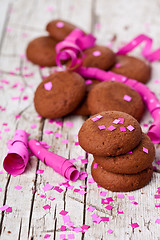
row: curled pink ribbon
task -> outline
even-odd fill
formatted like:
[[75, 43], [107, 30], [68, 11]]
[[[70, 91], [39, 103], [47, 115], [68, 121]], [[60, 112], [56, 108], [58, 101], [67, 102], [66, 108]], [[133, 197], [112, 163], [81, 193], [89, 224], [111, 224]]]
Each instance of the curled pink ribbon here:
[[160, 48], [154, 51], [152, 51], [152, 46], [153, 42], [152, 38], [149, 37], [143, 34], [141, 34], [139, 35], [127, 44], [118, 50], [117, 55], [124, 55], [130, 52], [142, 43], [146, 43], [145, 44], [143, 48], [141, 53], [143, 57], [144, 57], [149, 61], [151, 62], [156, 61], [160, 59]]
[[80, 58], [77, 62], [77, 57], [80, 53], [81, 57], [84, 55], [82, 51], [93, 46], [94, 46], [96, 39], [92, 34], [85, 35], [85, 33], [81, 30], [77, 28], [76, 28], [62, 41], [57, 44], [56, 47], [56, 51], [57, 55], [56, 58], [56, 62], [58, 66], [62, 67], [61, 60], [67, 60], [71, 58], [71, 64], [68, 68], [70, 69], [75, 67], [75, 66], [79, 67], [82, 62], [82, 59]]

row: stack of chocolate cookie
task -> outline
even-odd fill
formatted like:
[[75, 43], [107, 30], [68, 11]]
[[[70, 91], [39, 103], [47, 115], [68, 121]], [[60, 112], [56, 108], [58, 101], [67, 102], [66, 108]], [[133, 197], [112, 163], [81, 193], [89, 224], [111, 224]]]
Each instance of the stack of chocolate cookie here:
[[95, 115], [88, 119], [83, 125], [80, 130], [78, 135], [79, 139], [79, 143], [84, 150], [92, 154], [93, 154], [94, 160], [91, 167], [91, 172], [94, 179], [100, 186], [112, 191], [130, 191], [138, 189], [146, 185], [150, 180], [152, 176], [153, 170], [152, 163], [155, 156], [155, 152], [154, 145], [146, 134], [142, 133], [141, 128], [139, 124], [136, 119], [129, 115], [125, 113], [116, 111], [107, 111]]

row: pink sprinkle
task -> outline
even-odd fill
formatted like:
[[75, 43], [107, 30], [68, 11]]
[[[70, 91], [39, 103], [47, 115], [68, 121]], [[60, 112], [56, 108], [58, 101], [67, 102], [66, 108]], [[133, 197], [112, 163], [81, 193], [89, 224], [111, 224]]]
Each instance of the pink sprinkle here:
[[79, 144], [79, 142], [75, 142], [75, 146], [78, 146]]
[[143, 152], [147, 153], [148, 155], [148, 149], [144, 147], [143, 148]]
[[52, 201], [56, 199], [55, 198], [54, 199], [51, 195], [48, 199]]
[[81, 159], [81, 163], [84, 164], [88, 164], [88, 160], [86, 159]]
[[160, 207], [160, 203], [155, 203], [155, 207]]
[[101, 221], [109, 221], [109, 217], [100, 217], [101, 219]]
[[2, 189], [0, 186], [0, 191], [1, 193]]
[[83, 195], [87, 193], [85, 192], [87, 191], [81, 190], [80, 189], [79, 194]]
[[101, 130], [102, 130], [107, 128], [103, 125], [97, 127]]
[[143, 124], [144, 127], [148, 127], [148, 124]]
[[94, 219], [98, 218], [98, 215], [94, 213], [95, 214], [93, 214], [90, 216]]
[[30, 127], [32, 129], [34, 129], [38, 126], [36, 124], [32, 124]]
[[52, 82], [48, 82], [44, 84], [44, 88], [48, 91], [50, 91], [52, 88]]
[[65, 215], [64, 217], [63, 215], [63, 219], [64, 223], [70, 222], [70, 216], [69, 215]]
[[6, 210], [6, 212], [12, 212], [12, 207], [8, 207]]
[[66, 226], [62, 225], [60, 229], [61, 231], [65, 231], [66, 230]]
[[45, 209], [46, 210], [51, 208], [48, 204], [42, 207]]
[[122, 64], [119, 63], [115, 64], [116, 69], [117, 68], [120, 68], [122, 66], [120, 65]]
[[64, 23], [62, 22], [57, 22], [56, 24], [57, 28], [62, 28], [64, 25]]
[[117, 194], [117, 198], [124, 198], [124, 194]]
[[23, 100], [27, 100], [28, 98], [28, 96], [24, 96], [23, 99]]
[[101, 191], [100, 194], [100, 196], [104, 196], [105, 198], [106, 194], [106, 191]]
[[36, 174], [41, 174], [45, 171], [44, 170], [38, 169], [36, 172]]
[[158, 195], [154, 195], [155, 200], [156, 199], [160, 199], [160, 194], [156, 194]]
[[60, 133], [55, 133], [55, 137], [58, 138], [62, 137], [62, 134]]
[[63, 239], [64, 240], [66, 235], [64, 234], [60, 234], [60, 239]]
[[135, 201], [130, 202], [135, 205], [137, 205], [139, 204]]
[[96, 169], [98, 165], [99, 164], [95, 163], [94, 162], [93, 169]]
[[119, 121], [120, 119], [119, 123], [123, 124], [124, 122], [124, 118], [118, 118]]
[[124, 95], [123, 99], [128, 102], [130, 102], [132, 98], [133, 97], [127, 96], [129, 95]]
[[76, 159], [70, 159], [68, 160], [72, 163], [76, 162]]
[[80, 185], [79, 187], [82, 189], [86, 188], [88, 186], [84, 185]]
[[93, 83], [93, 81], [91, 80], [86, 80], [85, 83], [87, 85], [89, 85]]
[[111, 131], [115, 130], [116, 128], [112, 125], [107, 128], [107, 129]]
[[126, 128], [130, 131], [133, 131], [135, 128], [131, 125], [130, 125]]
[[10, 128], [5, 128], [4, 130], [5, 132], [9, 132], [10, 130]]
[[65, 125], [69, 127], [73, 127], [73, 122], [66, 122]]
[[157, 163], [156, 164], [160, 165], [160, 160], [159, 160], [155, 162]]
[[0, 171], [0, 174], [3, 174], [3, 171]]
[[95, 122], [96, 121], [102, 118], [104, 116], [100, 115], [97, 115], [97, 116], [91, 119], [91, 120]]
[[91, 206], [90, 205], [87, 209], [87, 211], [92, 212], [96, 209], [95, 208]]
[[68, 139], [63, 139], [62, 142], [64, 144], [68, 144], [69, 140], [68, 142]]
[[64, 210], [62, 210], [59, 214], [64, 216], [68, 214], [68, 212]]
[[126, 128], [124, 127], [120, 127], [120, 131], [122, 132], [126, 131]]
[[80, 175], [79, 179], [82, 180], [83, 180], [88, 177], [88, 174], [85, 172], [81, 172]]
[[113, 208], [113, 206], [112, 206], [108, 204], [105, 208], [108, 210], [114, 209]]
[[111, 230], [110, 228], [107, 232], [110, 234], [114, 233], [113, 232], [112, 228]]
[[117, 124], [121, 121], [119, 119], [115, 119], [113, 122], [115, 124]]
[[18, 95], [17, 97], [13, 97], [10, 99], [15, 100], [19, 100], [20, 98]]
[[134, 196], [128, 196], [129, 200], [135, 200]]
[[155, 222], [156, 223], [160, 224], [160, 219], [157, 218]]
[[46, 195], [41, 194], [39, 197], [44, 199], [45, 197], [46, 199]]
[[0, 208], [1, 211], [5, 211], [9, 206], [5, 205], [1, 207]]
[[46, 234], [44, 237], [44, 239], [49, 239], [51, 235], [50, 234]]
[[75, 239], [75, 238], [74, 234], [68, 234], [68, 239]]
[[131, 226], [133, 229], [139, 227], [138, 223], [135, 223], [131, 224]]
[[47, 184], [42, 188], [44, 192], [51, 190], [53, 187], [52, 185], [48, 184]]
[[106, 199], [101, 199], [101, 204], [109, 204], [109, 201]]
[[119, 213], [117, 214], [123, 214], [125, 213], [121, 210], [116, 211]]
[[113, 200], [113, 198], [111, 197], [107, 197], [109, 198], [105, 198], [110, 202], [114, 201]]
[[48, 135], [53, 133], [53, 131], [49, 130], [44, 130], [44, 134], [48, 134]]
[[99, 51], [95, 51], [91, 54], [93, 54], [93, 56], [100, 56], [101, 54], [101, 52]]
[[93, 178], [88, 178], [87, 181], [88, 179], [88, 183], [94, 183], [95, 182]]
[[20, 190], [22, 187], [23, 186], [17, 185], [15, 188], [15, 189]]

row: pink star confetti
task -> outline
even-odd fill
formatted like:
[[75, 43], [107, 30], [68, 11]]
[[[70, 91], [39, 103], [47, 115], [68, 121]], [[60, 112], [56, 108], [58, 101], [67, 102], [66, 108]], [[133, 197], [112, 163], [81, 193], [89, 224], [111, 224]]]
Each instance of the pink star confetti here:
[[107, 128], [107, 129], [111, 131], [112, 131], [116, 129], [117, 128], [112, 125]]
[[44, 84], [44, 88], [48, 91], [50, 91], [52, 88], [52, 82], [48, 82]]
[[147, 153], [148, 155], [148, 149], [144, 147], [143, 148], [143, 152]]
[[138, 223], [135, 223], [131, 224], [131, 226], [133, 229], [139, 227]]
[[133, 98], [127, 95], [124, 95], [123, 99], [128, 102], [130, 102], [132, 99]]
[[103, 125], [97, 127], [101, 130], [102, 130], [107, 128]]
[[20, 190], [22, 187], [23, 186], [17, 185], [15, 188], [15, 189]]
[[135, 128], [131, 125], [130, 125], [126, 128], [130, 131], [133, 131]]
[[51, 208], [48, 204], [42, 207], [45, 209], [46, 210]]

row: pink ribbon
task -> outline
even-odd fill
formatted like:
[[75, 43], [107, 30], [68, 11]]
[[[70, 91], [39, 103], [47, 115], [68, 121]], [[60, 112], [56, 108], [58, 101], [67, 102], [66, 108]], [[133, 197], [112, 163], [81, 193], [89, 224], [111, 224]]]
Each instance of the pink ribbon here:
[[56, 154], [45, 149], [37, 140], [33, 139], [31, 139], [28, 143], [30, 149], [34, 155], [44, 163], [52, 168], [57, 172], [69, 180], [74, 181], [76, 181], [77, 180], [79, 176], [79, 172], [76, 168], [69, 160], [62, 157]]
[[154, 51], [152, 51], [152, 46], [153, 42], [152, 38], [149, 37], [143, 34], [141, 34], [139, 35], [127, 44], [118, 50], [117, 55], [124, 55], [130, 52], [142, 43], [146, 43], [145, 44], [143, 48], [141, 53], [143, 57], [144, 57], [149, 61], [151, 62], [156, 61], [160, 59], [160, 48]]
[[80, 54], [82, 58], [83, 54], [82, 51], [93, 46], [94, 46], [96, 39], [92, 34], [85, 35], [85, 33], [81, 30], [77, 28], [76, 28], [62, 41], [57, 44], [56, 47], [56, 51], [57, 55], [56, 58], [56, 62], [58, 66], [62, 67], [61, 60], [67, 60], [71, 58], [71, 64], [69, 67], [70, 69], [75, 67], [77, 64], [77, 68], [82, 62], [81, 58], [77, 63], [77, 58], [78, 54]]
[[77, 69], [77, 72], [84, 77], [89, 78], [93, 78], [97, 79], [101, 81], [118, 81], [124, 83], [129, 86], [131, 87], [138, 92], [141, 96], [146, 105], [154, 120], [154, 121], [150, 127], [148, 132], [148, 136], [149, 136], [153, 143], [160, 143], [160, 103], [159, 101], [153, 92], [151, 92], [149, 88], [145, 85], [144, 84], [132, 79], [128, 79], [128, 78], [122, 75], [114, 73], [110, 71], [106, 72], [106, 71], [95, 68], [88, 68], [82, 67]]
[[3, 165], [4, 169], [10, 174], [14, 176], [16, 176], [24, 172], [25, 169], [28, 162], [29, 156], [28, 150], [27, 147], [27, 140], [28, 136], [26, 132], [23, 130], [16, 130], [12, 143], [10, 143], [10, 148], [8, 153], [4, 160]]

